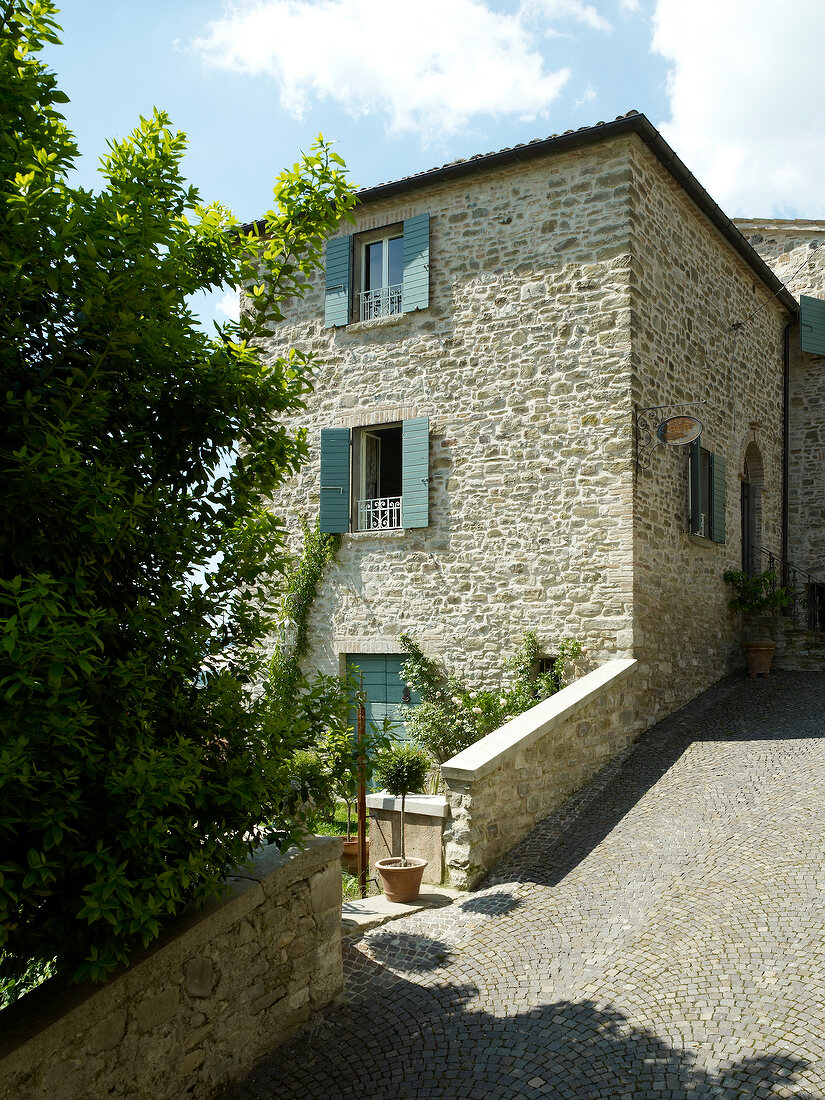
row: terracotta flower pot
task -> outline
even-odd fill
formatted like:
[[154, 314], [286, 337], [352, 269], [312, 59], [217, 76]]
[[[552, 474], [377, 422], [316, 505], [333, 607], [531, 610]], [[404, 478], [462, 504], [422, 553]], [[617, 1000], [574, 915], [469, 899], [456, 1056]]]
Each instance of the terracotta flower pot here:
[[[343, 850], [341, 858], [342, 869], [353, 875], [358, 875], [358, 838], [349, 841], [344, 840]], [[369, 858], [370, 842], [368, 837], [366, 843], [366, 859], [367, 871], [369, 868]]]
[[414, 901], [419, 895], [423, 873], [428, 861], [418, 858], [409, 857], [404, 866], [398, 856], [377, 861], [376, 865], [385, 895], [390, 902], [408, 903]]
[[746, 660], [746, 667], [748, 675], [753, 678], [760, 674], [765, 676], [769, 675], [776, 645], [774, 641], [762, 640], [764, 641], [746, 641], [742, 642]]

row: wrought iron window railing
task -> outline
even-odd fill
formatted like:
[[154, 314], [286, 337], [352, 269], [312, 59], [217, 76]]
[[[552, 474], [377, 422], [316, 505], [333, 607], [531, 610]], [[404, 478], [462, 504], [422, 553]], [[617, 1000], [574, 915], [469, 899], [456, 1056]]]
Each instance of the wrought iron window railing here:
[[363, 292], [360, 296], [360, 320], [365, 321], [402, 312], [402, 283]]
[[401, 516], [401, 507], [402, 497], [392, 497], [358, 500], [358, 531], [364, 531], [398, 529], [402, 527]]

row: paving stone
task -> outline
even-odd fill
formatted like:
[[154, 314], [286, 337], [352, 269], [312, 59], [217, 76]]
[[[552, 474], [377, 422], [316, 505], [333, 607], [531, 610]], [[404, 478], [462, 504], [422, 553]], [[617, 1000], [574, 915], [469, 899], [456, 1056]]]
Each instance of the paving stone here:
[[825, 673], [782, 673], [765, 680], [727, 679], [653, 729], [533, 832], [495, 869], [481, 889], [446, 907], [425, 911], [344, 941], [346, 1000], [309, 1021], [303, 1033], [230, 1093], [231, 1100], [352, 1097], [380, 1100], [552, 1097], [561, 1100], [697, 1100], [704, 1097], [825, 1099]]

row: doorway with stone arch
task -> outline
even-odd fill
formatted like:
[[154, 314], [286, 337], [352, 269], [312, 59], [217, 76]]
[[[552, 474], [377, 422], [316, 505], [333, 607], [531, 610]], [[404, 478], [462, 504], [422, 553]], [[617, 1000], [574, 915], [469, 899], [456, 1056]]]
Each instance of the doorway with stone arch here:
[[761, 451], [752, 433], [744, 448], [741, 465], [740, 479], [741, 485], [741, 526], [742, 570], [751, 575], [759, 571], [762, 536], [762, 496], [764, 484], [764, 469]]

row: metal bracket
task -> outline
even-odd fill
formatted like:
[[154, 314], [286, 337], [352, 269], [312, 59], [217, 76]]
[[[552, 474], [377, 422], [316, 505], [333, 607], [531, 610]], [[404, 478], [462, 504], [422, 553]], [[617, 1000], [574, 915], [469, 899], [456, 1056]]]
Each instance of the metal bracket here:
[[669, 404], [644, 408], [636, 408], [635, 414], [636, 450], [636, 470], [642, 470], [650, 467], [652, 453], [663, 442], [656, 436], [657, 428], [668, 415], [676, 415], [688, 409], [698, 409], [702, 406], [700, 402]]

